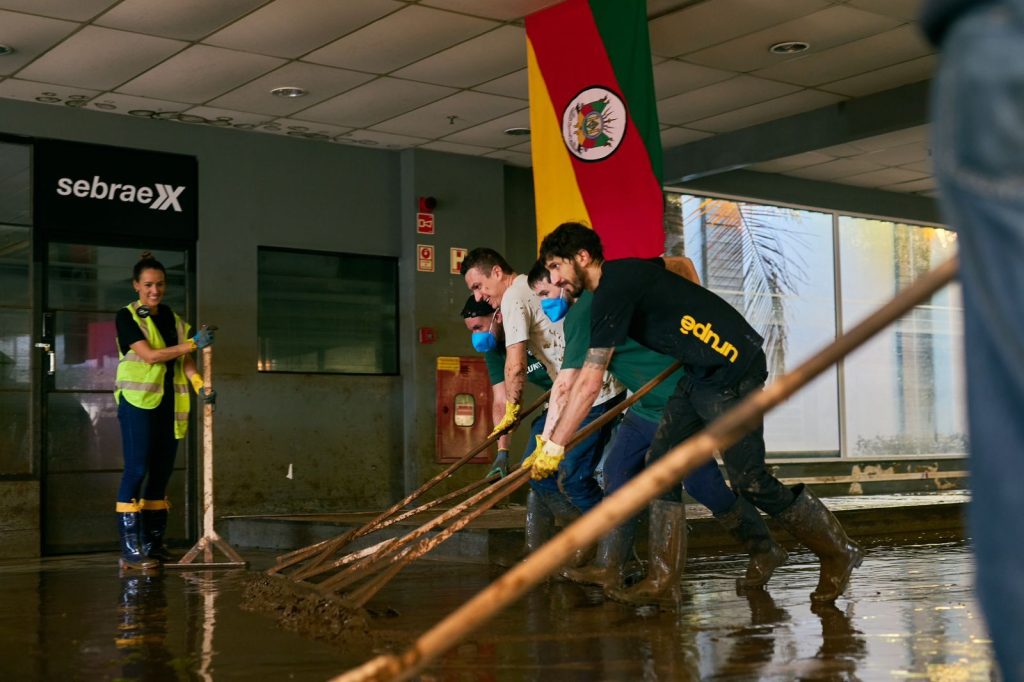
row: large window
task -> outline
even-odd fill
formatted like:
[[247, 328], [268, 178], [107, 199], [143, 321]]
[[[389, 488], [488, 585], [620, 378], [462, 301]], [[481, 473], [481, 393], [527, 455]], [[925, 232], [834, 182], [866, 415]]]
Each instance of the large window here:
[[[955, 253], [955, 234], [942, 229], [892, 223], [795, 208], [668, 193], [668, 252], [687, 255], [695, 262], [704, 284], [735, 306], [763, 336], [771, 378], [791, 370], [833, 340], [839, 327], [850, 328], [912, 281]], [[764, 432], [769, 453], [774, 457], [853, 456], [882, 456], [928, 454], [961, 454], [965, 453], [962, 354], [961, 306], [958, 287], [952, 284], [767, 415]]]
[[391, 258], [288, 250], [260, 247], [258, 285], [259, 371], [360, 374], [398, 374], [397, 311], [397, 259]]

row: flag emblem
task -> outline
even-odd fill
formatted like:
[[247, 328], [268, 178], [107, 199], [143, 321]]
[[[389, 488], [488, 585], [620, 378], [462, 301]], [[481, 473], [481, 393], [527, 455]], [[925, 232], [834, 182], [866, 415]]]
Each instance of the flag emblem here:
[[621, 98], [609, 89], [598, 86], [591, 86], [579, 93], [564, 109], [562, 117], [562, 128], [563, 138], [568, 149], [574, 156], [584, 161], [600, 161], [610, 156], [619, 148], [627, 127], [627, 115], [626, 108]]

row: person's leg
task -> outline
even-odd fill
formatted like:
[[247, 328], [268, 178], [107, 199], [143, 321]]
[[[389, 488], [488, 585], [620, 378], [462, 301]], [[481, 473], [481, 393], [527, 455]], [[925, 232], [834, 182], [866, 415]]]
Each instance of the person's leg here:
[[1012, 3], [990, 3], [968, 13], [951, 27], [942, 50], [942, 60], [933, 88], [933, 158], [946, 220], [957, 230], [964, 315], [968, 417], [970, 442], [970, 485], [973, 493], [967, 517], [976, 558], [976, 585], [996, 655], [1005, 679], [1024, 679], [1024, 650], [1018, 643], [1024, 628], [1024, 564], [1019, 545], [1020, 533], [1009, 531], [1024, 514], [1024, 488], [1019, 484], [1024, 464], [1018, 445], [1024, 441], [1024, 187], [1024, 2]]
[[[604, 447], [608, 442], [614, 429], [614, 419], [568, 451], [558, 468], [557, 479], [558, 486], [566, 496], [582, 513], [586, 513], [601, 501], [603, 493], [594, 476], [594, 472], [602, 456]], [[580, 428], [585, 427], [605, 414], [623, 400], [622, 395], [591, 408]]]
[[161, 404], [153, 411], [148, 462], [148, 471], [140, 504], [142, 531], [141, 535], [143, 552], [148, 556], [163, 562], [170, 562], [176, 560], [164, 546], [164, 541], [170, 506], [166, 496], [167, 487], [174, 468], [178, 443], [174, 434], [173, 397], [165, 397]]
[[140, 535], [140, 511], [138, 495], [146, 473], [152, 421], [149, 411], [134, 407], [122, 397], [118, 406], [118, 418], [120, 423], [125, 466], [117, 496], [116, 511], [119, 529], [121, 553], [119, 563], [121, 567], [142, 569], [154, 567], [158, 562], [147, 558], [142, 550]]

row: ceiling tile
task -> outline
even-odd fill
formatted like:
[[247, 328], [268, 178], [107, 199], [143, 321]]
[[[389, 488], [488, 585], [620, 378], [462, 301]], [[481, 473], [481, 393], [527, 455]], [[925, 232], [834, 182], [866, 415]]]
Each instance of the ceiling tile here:
[[653, 70], [656, 98], [662, 99], [693, 90], [734, 77], [736, 73], [706, 67], [675, 60], [665, 60], [654, 66]]
[[692, 121], [706, 118], [752, 104], [789, 94], [800, 89], [796, 86], [766, 80], [744, 75], [669, 98], [661, 100], [657, 103], [660, 122], [670, 124], [684, 124]]
[[197, 40], [256, 8], [267, 3], [268, 0], [192, 0], [124, 0], [94, 21], [97, 25], [184, 40]]
[[455, 143], [446, 141], [434, 141], [422, 144], [419, 148], [465, 155], [481, 156], [495, 150], [495, 148]]
[[26, 12], [39, 15], [77, 21], [86, 21], [93, 18], [118, 1], [117, 0], [0, 0], [0, 8]]
[[781, 64], [758, 70], [753, 74], [768, 78], [810, 86], [833, 82], [929, 54], [933, 49], [925, 42], [918, 26], [908, 24], [873, 36], [841, 45], [837, 47], [790, 60]]
[[399, 115], [423, 105], [443, 98], [455, 92], [451, 88], [390, 78], [380, 78], [302, 111], [301, 117], [306, 120], [356, 127], [368, 126]]
[[930, 177], [918, 180], [890, 185], [884, 186], [881, 188], [887, 191], [904, 192], [924, 192], [936, 189], [936, 180]]
[[348, 144], [389, 149], [400, 149], [418, 146], [429, 141], [428, 139], [412, 136], [402, 135], [370, 130], [357, 130], [340, 137], [337, 141]]
[[663, 148], [667, 149], [708, 137], [712, 134], [709, 133], [680, 127], [667, 127], [660, 131], [660, 137]]
[[530, 154], [522, 153], [510, 150], [499, 150], [483, 155], [488, 158], [495, 158], [500, 159], [511, 165], [522, 167], [528, 167], [532, 166], [532, 158]]
[[532, 144], [529, 140], [522, 143], [508, 148], [507, 151], [522, 153], [530, 155], [532, 151]]
[[507, 114], [522, 107], [523, 102], [519, 100], [469, 91], [463, 91], [439, 101], [373, 126], [374, 130], [418, 137], [439, 138]]
[[[300, 62], [291, 62], [230, 92], [211, 101], [209, 105], [278, 116], [288, 116], [373, 79], [372, 75]], [[295, 86], [304, 88], [309, 92], [306, 96], [295, 98], [284, 98], [271, 95], [271, 89], [284, 86]]]
[[849, 5], [865, 10], [895, 17], [907, 21], [916, 21], [919, 17], [922, 4], [922, 0], [847, 0]]
[[927, 141], [929, 137], [930, 126], [926, 125], [921, 125], [861, 139], [848, 143], [865, 152], [879, 151], [915, 142]]
[[439, 8], [457, 11], [462, 13], [504, 21], [519, 19], [549, 6], [555, 5], [563, 0], [487, 0], [483, 3], [479, 0], [422, 0], [421, 4]]
[[295, 58], [301, 56], [402, 7], [400, 3], [390, 0], [290, 0], [276, 0], [208, 37], [204, 42], [214, 45], [282, 57]]
[[283, 60], [267, 56], [201, 45], [194, 45], [119, 88], [118, 92], [193, 103], [204, 103], [265, 73], [281, 64]]
[[528, 73], [527, 69], [523, 69], [497, 79], [478, 85], [474, 89], [478, 91], [518, 98], [528, 100]]
[[881, 187], [916, 180], [923, 179], [922, 175], [913, 171], [896, 168], [886, 168], [866, 173], [845, 177], [840, 180], [841, 184], [847, 184], [868, 187]]
[[909, 170], [927, 174], [932, 174], [934, 170], [933, 168], [933, 164], [930, 158], [926, 160], [907, 164], [903, 164], [899, 167]]
[[882, 166], [864, 161], [860, 159], [837, 159], [825, 163], [787, 171], [786, 175], [808, 179], [827, 181], [835, 180], [841, 178], [861, 174], [872, 171], [881, 170]]
[[174, 113], [180, 113], [191, 107], [191, 104], [126, 95], [114, 92], [106, 92], [97, 96], [85, 108], [114, 113], [127, 114], [144, 118], [157, 118], [157, 114], [169, 112]]
[[[189, 108], [182, 117], [187, 122], [205, 123], [218, 127], [242, 129], [252, 129], [273, 119], [273, 117], [265, 115], [206, 106]], [[201, 121], [191, 121], [187, 119], [194, 118], [204, 119]]]
[[62, 42], [20, 71], [18, 75], [24, 79], [56, 83], [100, 90], [112, 89], [184, 48], [185, 42], [92, 26], [87, 26]]
[[929, 55], [866, 73], [846, 79], [822, 85], [821, 89], [836, 92], [853, 97], [857, 97], [898, 87], [904, 85], [929, 79], [933, 76], [938, 61], [936, 55]]
[[652, 51], [659, 56], [673, 57], [692, 52], [822, 9], [832, 4], [826, 0], [786, 0], [782, 2], [759, 0], [714, 0], [693, 5], [649, 21], [649, 28]]
[[896, 146], [866, 154], [862, 158], [877, 164], [885, 166], [904, 166], [911, 163], [925, 161], [930, 157], [927, 141], [916, 141], [910, 143]]
[[504, 131], [510, 128], [529, 128], [530, 124], [528, 108], [513, 113], [441, 138], [447, 142], [493, 148], [505, 148], [513, 146], [521, 142], [523, 137], [508, 135]]
[[11, 75], [27, 64], [78, 28], [78, 24], [66, 21], [0, 10], [0, 42], [16, 50], [0, 58], [0, 75]]
[[467, 41], [397, 71], [393, 75], [404, 78], [456, 87], [470, 87], [522, 69], [526, 66], [526, 42], [524, 29], [512, 26], [504, 26]]
[[745, 35], [688, 55], [687, 60], [701, 64], [741, 72], [746, 72], [794, 59], [798, 55], [780, 55], [770, 52], [769, 48], [774, 44], [786, 41], [801, 40], [810, 44], [810, 51], [801, 54], [807, 55], [885, 31], [901, 24], [900, 20], [844, 6], [834, 6], [766, 29]]
[[834, 158], [820, 152], [806, 152], [748, 166], [749, 169], [763, 172], [784, 173], [788, 171], [829, 162]]
[[739, 129], [823, 107], [844, 99], [840, 96], [815, 90], [804, 90], [753, 105], [736, 109], [713, 117], [690, 122], [688, 126], [701, 130], [716, 132], [725, 132]]
[[304, 59], [312, 62], [373, 73], [384, 74], [445, 49], [470, 38], [497, 27], [496, 22], [419, 6], [408, 6], [307, 55]]
[[49, 104], [63, 104], [67, 106], [82, 106], [89, 100], [100, 93], [100, 91], [35, 82], [12, 78], [0, 81], [0, 98], [5, 98]]
[[335, 126], [291, 118], [279, 118], [273, 121], [257, 126], [256, 131], [274, 133], [296, 138], [336, 142], [340, 141], [352, 131], [350, 127]]

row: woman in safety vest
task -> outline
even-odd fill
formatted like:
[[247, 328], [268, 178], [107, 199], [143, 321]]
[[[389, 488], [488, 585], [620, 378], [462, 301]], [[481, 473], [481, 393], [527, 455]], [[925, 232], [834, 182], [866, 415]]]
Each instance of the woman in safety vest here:
[[203, 391], [203, 380], [190, 353], [213, 343], [213, 333], [204, 329], [189, 338], [190, 327], [172, 310], [161, 302], [166, 292], [166, 272], [164, 266], [147, 251], [133, 267], [133, 285], [139, 299], [120, 310], [115, 317], [119, 359], [114, 392], [122, 435], [125, 466], [118, 494], [116, 508], [120, 528], [122, 568], [150, 568], [173, 559], [163, 544], [169, 506], [165, 493], [174, 464], [178, 440], [186, 434], [190, 404], [188, 384], [207, 402], [215, 401], [214, 391]]

